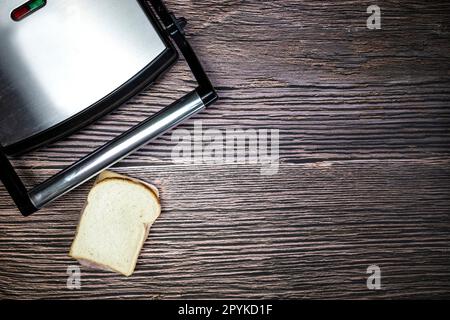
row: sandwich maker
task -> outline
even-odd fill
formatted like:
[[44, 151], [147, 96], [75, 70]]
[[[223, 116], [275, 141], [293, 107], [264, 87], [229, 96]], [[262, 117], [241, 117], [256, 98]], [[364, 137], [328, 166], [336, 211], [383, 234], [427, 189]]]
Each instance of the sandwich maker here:
[[[27, 216], [111, 166], [139, 148], [214, 102], [218, 97], [194, 52], [184, 36], [185, 18], [176, 18], [160, 0], [30, 0], [0, 0], [0, 179], [23, 215]], [[28, 191], [8, 159], [9, 155], [21, 154], [70, 134], [109, 112], [147, 87], [161, 74], [178, 60], [178, 50], [185, 58], [198, 84], [197, 88], [54, 176]]]

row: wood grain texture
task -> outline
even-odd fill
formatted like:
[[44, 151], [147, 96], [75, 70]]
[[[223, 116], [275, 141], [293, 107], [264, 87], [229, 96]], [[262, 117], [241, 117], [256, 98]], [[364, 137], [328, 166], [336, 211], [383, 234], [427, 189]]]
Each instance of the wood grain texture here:
[[[446, 1], [376, 1], [382, 10], [382, 30], [371, 31], [366, 28], [366, 9], [371, 1], [349, 1], [329, 2], [294, 0], [264, 1], [170, 1], [172, 11], [189, 19], [187, 33], [219, 92], [221, 100], [197, 117], [206, 128], [280, 129], [280, 173], [273, 176], [261, 176], [259, 167], [245, 164], [186, 166], [172, 164], [171, 151], [174, 145], [169, 134], [143, 148], [116, 166], [118, 172], [153, 182], [161, 189], [163, 212], [153, 227], [140, 257], [135, 275], [129, 279], [105, 272], [82, 268], [82, 291], [66, 290], [66, 266], [78, 264], [67, 256], [89, 184], [83, 186], [32, 217], [25, 219], [19, 216], [4, 188], [0, 186], [0, 298], [389, 298], [450, 298], [450, 105], [450, 3]], [[160, 79], [156, 85], [106, 117], [69, 138], [13, 160], [20, 174], [29, 185], [39, 182], [112, 138], [189, 90], [195, 83], [182, 62]], [[382, 291], [369, 291], [366, 287], [366, 267], [377, 263], [382, 269]], [[191, 130], [194, 120], [189, 120], [182, 128]]]
[[[89, 297], [194, 298], [260, 298], [325, 297], [348, 298], [375, 297], [445, 297], [450, 287], [448, 245], [450, 240], [448, 208], [450, 197], [446, 188], [450, 182], [450, 169], [442, 170], [442, 164], [390, 163], [328, 163], [297, 165], [283, 165], [278, 175], [264, 178], [255, 166], [170, 166], [158, 166], [120, 169], [119, 172], [142, 178], [157, 185], [161, 191], [163, 212], [152, 228], [149, 239], [143, 249], [134, 275], [127, 279], [119, 275], [82, 268], [82, 291], [66, 290], [67, 266], [77, 264], [67, 256], [88, 187], [84, 186], [57, 202], [53, 207], [27, 219], [18, 219], [11, 201], [4, 201], [0, 207], [4, 214], [0, 217], [1, 231], [0, 281], [5, 296], [85, 298]], [[366, 268], [373, 263], [379, 265], [383, 272], [383, 290], [374, 293], [366, 289]], [[44, 177], [54, 173], [38, 169]]]

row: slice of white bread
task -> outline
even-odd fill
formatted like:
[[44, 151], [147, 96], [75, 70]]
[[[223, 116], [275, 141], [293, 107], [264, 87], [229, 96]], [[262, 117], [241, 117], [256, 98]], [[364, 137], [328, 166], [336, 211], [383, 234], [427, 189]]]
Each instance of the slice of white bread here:
[[134, 271], [139, 254], [148, 234], [150, 228], [161, 212], [158, 190], [153, 186], [144, 182], [107, 171], [104, 171], [99, 177], [89, 193], [87, 203], [82, 213], [75, 238], [71, 247], [70, 256], [78, 260], [83, 264], [93, 267], [98, 267], [121, 273], [126, 276], [130, 276]]

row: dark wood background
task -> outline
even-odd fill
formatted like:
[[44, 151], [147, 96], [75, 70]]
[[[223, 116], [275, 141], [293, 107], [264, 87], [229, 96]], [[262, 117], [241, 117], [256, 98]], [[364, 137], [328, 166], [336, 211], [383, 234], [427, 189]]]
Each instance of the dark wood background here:
[[[135, 274], [130, 278], [82, 267], [82, 290], [66, 289], [67, 267], [78, 263], [67, 256], [81, 210], [91, 183], [86, 184], [30, 218], [21, 218], [4, 189], [0, 186], [0, 298], [373, 298], [450, 298], [450, 3], [446, 1], [251, 1], [171, 0], [167, 3], [173, 11], [189, 19], [188, 35], [223, 99], [197, 117], [206, 128], [280, 129], [280, 169], [278, 175], [262, 176], [259, 167], [243, 163], [231, 165], [175, 165], [170, 156], [174, 145], [169, 134], [140, 150], [116, 166], [115, 171], [155, 183], [161, 190], [163, 212], [153, 227], [139, 259]], [[97, 123], [63, 141], [13, 160], [28, 186], [41, 181], [112, 138], [189, 90], [195, 84], [185, 64], [179, 63], [152, 88]], [[383, 290], [371, 291], [366, 288], [366, 268], [373, 263], [381, 267]], [[373, 3], [382, 8], [382, 30], [368, 30], [366, 8]], [[192, 131], [194, 119], [181, 126]]]

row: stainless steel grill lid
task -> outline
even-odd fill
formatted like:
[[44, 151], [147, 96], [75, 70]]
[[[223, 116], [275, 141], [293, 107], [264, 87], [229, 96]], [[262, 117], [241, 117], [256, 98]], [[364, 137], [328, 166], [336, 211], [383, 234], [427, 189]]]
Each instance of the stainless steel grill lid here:
[[[216, 92], [184, 33], [185, 18], [178, 18], [169, 11], [161, 0], [31, 0], [26, 3], [23, 11], [23, 0], [0, 0], [0, 179], [23, 215], [30, 215], [119, 161], [131, 153], [210, 105], [218, 99]], [[28, 190], [23, 183], [8, 158], [8, 154], [19, 153], [66, 135], [112, 109], [143, 89], [179, 58], [174, 43], [184, 57], [198, 84], [196, 88], [133, 127], [48, 179]], [[30, 8], [36, 11], [27, 15]]]
[[107, 0], [67, 0], [47, 1], [45, 6], [19, 21], [12, 21], [11, 12], [27, 1], [21, 0], [0, 0], [0, 144], [6, 148], [50, 129], [79, 114], [120, 87], [153, 62], [167, 49], [167, 45], [154, 25], [141, 7], [139, 1]]

